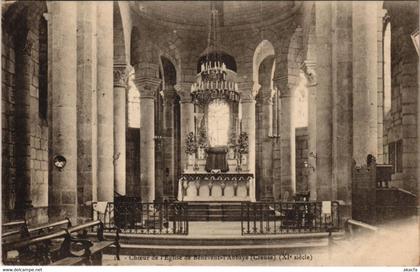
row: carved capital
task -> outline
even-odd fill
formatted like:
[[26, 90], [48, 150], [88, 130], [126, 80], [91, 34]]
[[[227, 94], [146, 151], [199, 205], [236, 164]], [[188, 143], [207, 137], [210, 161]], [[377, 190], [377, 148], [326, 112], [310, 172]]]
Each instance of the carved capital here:
[[316, 86], [317, 84], [317, 78], [315, 70], [316, 66], [315, 62], [311, 61], [304, 61], [301, 65], [301, 70], [303, 71], [305, 76], [307, 80], [307, 86]]
[[174, 87], [176, 91], [180, 98], [181, 103], [190, 103], [192, 102], [191, 91], [191, 87], [192, 83], [179, 83], [174, 86]]
[[159, 88], [161, 81], [160, 79], [156, 78], [136, 78], [134, 81], [138, 89], [140, 94], [140, 98], [150, 98], [154, 99], [157, 91]]
[[261, 85], [257, 83], [251, 82], [240, 82], [238, 84], [240, 92], [240, 97], [242, 102], [245, 102], [254, 101], [261, 87]]
[[262, 91], [260, 94], [259, 98], [261, 103], [267, 105], [271, 105], [273, 102], [273, 98], [276, 92], [276, 89], [272, 88], [270, 88], [270, 89]]
[[167, 104], [172, 104], [175, 98], [175, 96], [178, 94], [174, 91], [176, 90], [171, 89], [167, 89], [163, 91], [163, 95], [164, 103]]
[[279, 93], [280, 97], [290, 97], [291, 95], [290, 89], [287, 76], [281, 76], [283, 77], [279, 77], [273, 80], [273, 84]]
[[114, 78], [114, 87], [118, 87], [127, 88], [129, 76], [132, 70], [132, 68], [130, 65], [122, 64], [120, 65], [115, 65], [114, 68], [113, 72]]

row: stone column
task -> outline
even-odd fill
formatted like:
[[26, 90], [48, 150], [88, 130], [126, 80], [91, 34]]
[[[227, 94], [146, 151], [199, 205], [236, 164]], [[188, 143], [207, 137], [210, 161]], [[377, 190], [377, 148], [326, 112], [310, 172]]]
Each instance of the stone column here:
[[77, 53], [78, 65], [77, 84], [78, 88], [77, 99], [77, 170], [78, 174], [77, 178], [78, 188], [78, 218], [90, 219], [92, 215], [90, 207], [90, 203], [97, 200], [97, 101], [97, 70], [96, 17], [96, 7], [97, 3], [92, 1], [79, 1], [77, 17], [78, 23], [77, 40], [78, 38]]
[[[352, 187], [353, 148], [352, 143], [352, 119], [353, 111], [359, 107], [356, 103], [353, 110], [352, 99], [353, 86], [352, 82], [353, 72], [352, 67], [353, 63], [352, 56], [352, 24], [351, 20], [352, 12], [352, 2], [337, 2], [332, 3], [332, 13], [333, 19], [332, 26], [335, 30], [332, 34], [332, 41], [334, 57], [332, 67], [333, 113], [332, 125], [333, 133], [332, 172], [332, 180], [331, 184], [332, 190], [332, 199], [342, 200], [340, 215], [344, 217], [351, 217]], [[373, 80], [377, 81], [377, 75]]]
[[163, 192], [166, 199], [174, 199], [176, 195], [175, 188], [176, 177], [175, 164], [175, 137], [176, 137], [174, 129], [174, 101], [176, 94], [176, 92], [173, 86], [168, 86], [164, 92], [164, 117], [165, 131], [164, 146], [165, 150], [164, 153], [165, 167], [166, 165], [165, 173], [166, 179], [166, 184], [164, 184]]
[[17, 52], [16, 57], [16, 71], [19, 71], [16, 75], [15, 110], [15, 130], [17, 143], [15, 147], [16, 165], [16, 186], [14, 190], [15, 194], [14, 198], [16, 199], [15, 206], [17, 218], [24, 218], [28, 208], [32, 207], [31, 194], [31, 110], [31, 90], [33, 71], [32, 53], [34, 42], [31, 38], [27, 30], [22, 30], [16, 41]]
[[[312, 166], [316, 167], [316, 155], [317, 153], [316, 144], [316, 87], [317, 83], [315, 70], [316, 68], [316, 63], [313, 61], [305, 61], [302, 67], [303, 72], [304, 71], [307, 82], [306, 86], [308, 90], [308, 152], [308, 163]], [[317, 200], [316, 181], [316, 169], [311, 168], [307, 169], [308, 177], [308, 187], [310, 194], [310, 200]]]
[[296, 190], [295, 177], [295, 129], [293, 123], [293, 110], [294, 106], [292, 93], [287, 82], [287, 78], [279, 78], [272, 80], [280, 93], [281, 114], [280, 117], [280, 145], [281, 167], [281, 192], [282, 198], [288, 195], [288, 200], [294, 195]]
[[366, 160], [368, 153], [376, 157], [377, 155], [377, 74], [377, 2], [353, 2], [353, 15], [352, 19], [353, 35], [353, 105], [357, 105], [353, 109], [353, 156], [357, 165], [366, 165]]
[[186, 166], [187, 161], [187, 157], [185, 151], [185, 139], [189, 132], [194, 132], [194, 106], [192, 102], [191, 95], [190, 90], [191, 92], [191, 83], [179, 83], [174, 87], [177, 93], [180, 97], [180, 108], [181, 120], [180, 124], [181, 128], [181, 151], [180, 149], [181, 155], [181, 167], [183, 170]]
[[51, 169], [51, 174], [52, 178], [51, 183], [49, 212], [50, 220], [54, 221], [68, 216], [73, 222], [76, 222], [77, 212], [77, 106], [76, 108], [77, 99], [77, 2], [63, 2], [55, 1], [50, 3], [51, 19], [51, 40], [52, 44], [51, 65], [51, 89], [52, 93], [51, 126], [52, 131], [51, 148], [52, 157], [63, 156], [67, 162], [61, 170], [53, 165]]
[[316, 146], [317, 156], [315, 169], [317, 178], [316, 182], [317, 190], [317, 200], [332, 200], [332, 194], [332, 131], [332, 69], [331, 65], [332, 61], [331, 34], [331, 3], [319, 1], [315, 3], [316, 11], [316, 30], [317, 40], [316, 45], [317, 67], [317, 77], [316, 112]]
[[256, 102], [255, 98], [261, 86], [252, 82], [239, 82], [239, 90], [241, 90], [241, 100], [240, 100], [242, 111], [242, 132], [246, 132], [248, 135], [248, 171], [255, 174], [255, 164], [256, 154], [255, 150], [256, 148], [255, 144], [256, 132], [255, 107]]
[[260, 91], [260, 96], [262, 108], [262, 120], [263, 134], [262, 141], [261, 172], [261, 176], [263, 184], [263, 191], [262, 200], [266, 201], [270, 201], [274, 200], [273, 194], [272, 155], [273, 146], [271, 137], [272, 133], [273, 105], [273, 95], [275, 94], [274, 90], [269, 87], [271, 86], [263, 86]]
[[140, 93], [140, 186], [141, 202], [153, 202], [155, 199], [155, 149], [154, 132], [155, 130], [154, 126], [155, 120], [154, 115], [155, 99], [156, 93], [160, 85], [160, 79], [139, 77], [136, 75], [135, 83]]
[[128, 82], [128, 78], [131, 68], [125, 64], [114, 65], [114, 185], [116, 193], [122, 195], [126, 195], [126, 95]]
[[97, 7], [97, 83], [98, 131], [98, 169], [97, 173], [98, 179], [98, 201], [113, 201], [114, 197], [114, 131], [113, 127], [114, 123], [113, 102], [113, 24], [113, 2], [101, 2]]

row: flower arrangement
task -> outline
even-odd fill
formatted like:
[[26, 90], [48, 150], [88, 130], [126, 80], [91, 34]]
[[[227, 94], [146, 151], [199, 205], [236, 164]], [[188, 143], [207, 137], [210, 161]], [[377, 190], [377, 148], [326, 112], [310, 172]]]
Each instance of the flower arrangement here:
[[248, 152], [248, 134], [245, 132], [241, 132], [239, 136], [238, 143], [238, 153], [241, 154], [247, 154]]
[[195, 139], [194, 134], [195, 133], [191, 132], [187, 135], [187, 137], [185, 141], [185, 153], [189, 155], [195, 154], [197, 150], [197, 144]]

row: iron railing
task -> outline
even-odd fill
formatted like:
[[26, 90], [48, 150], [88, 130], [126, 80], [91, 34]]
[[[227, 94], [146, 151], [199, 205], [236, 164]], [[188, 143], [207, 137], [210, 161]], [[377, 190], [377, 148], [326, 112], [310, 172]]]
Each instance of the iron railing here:
[[117, 228], [123, 233], [150, 234], [187, 235], [189, 227], [188, 212], [188, 203], [173, 202], [153, 203], [129, 202], [107, 202], [105, 211], [101, 212], [96, 209], [94, 209], [93, 219], [100, 219], [104, 224], [105, 231], [112, 232]]
[[259, 202], [255, 203], [249, 202], [245, 202], [241, 203], [241, 235], [275, 234], [296, 233], [305, 233], [328, 232], [339, 230], [340, 223], [339, 212], [339, 206], [338, 202], [317, 202], [298, 201], [294, 202]]

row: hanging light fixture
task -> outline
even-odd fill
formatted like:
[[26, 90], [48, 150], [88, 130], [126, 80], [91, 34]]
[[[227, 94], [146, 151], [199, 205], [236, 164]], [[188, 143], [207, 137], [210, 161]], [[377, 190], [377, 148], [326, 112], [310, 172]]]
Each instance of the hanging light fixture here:
[[191, 93], [194, 103], [199, 104], [205, 104], [215, 99], [221, 99], [238, 102], [239, 98], [238, 87], [237, 83], [228, 79], [228, 69], [225, 63], [222, 52], [219, 50], [220, 30], [219, 12], [214, 1], [211, 1], [211, 7], [209, 28], [208, 41], [208, 45], [206, 51], [206, 55], [203, 62], [201, 64], [198, 78], [196, 83], [191, 86]]

